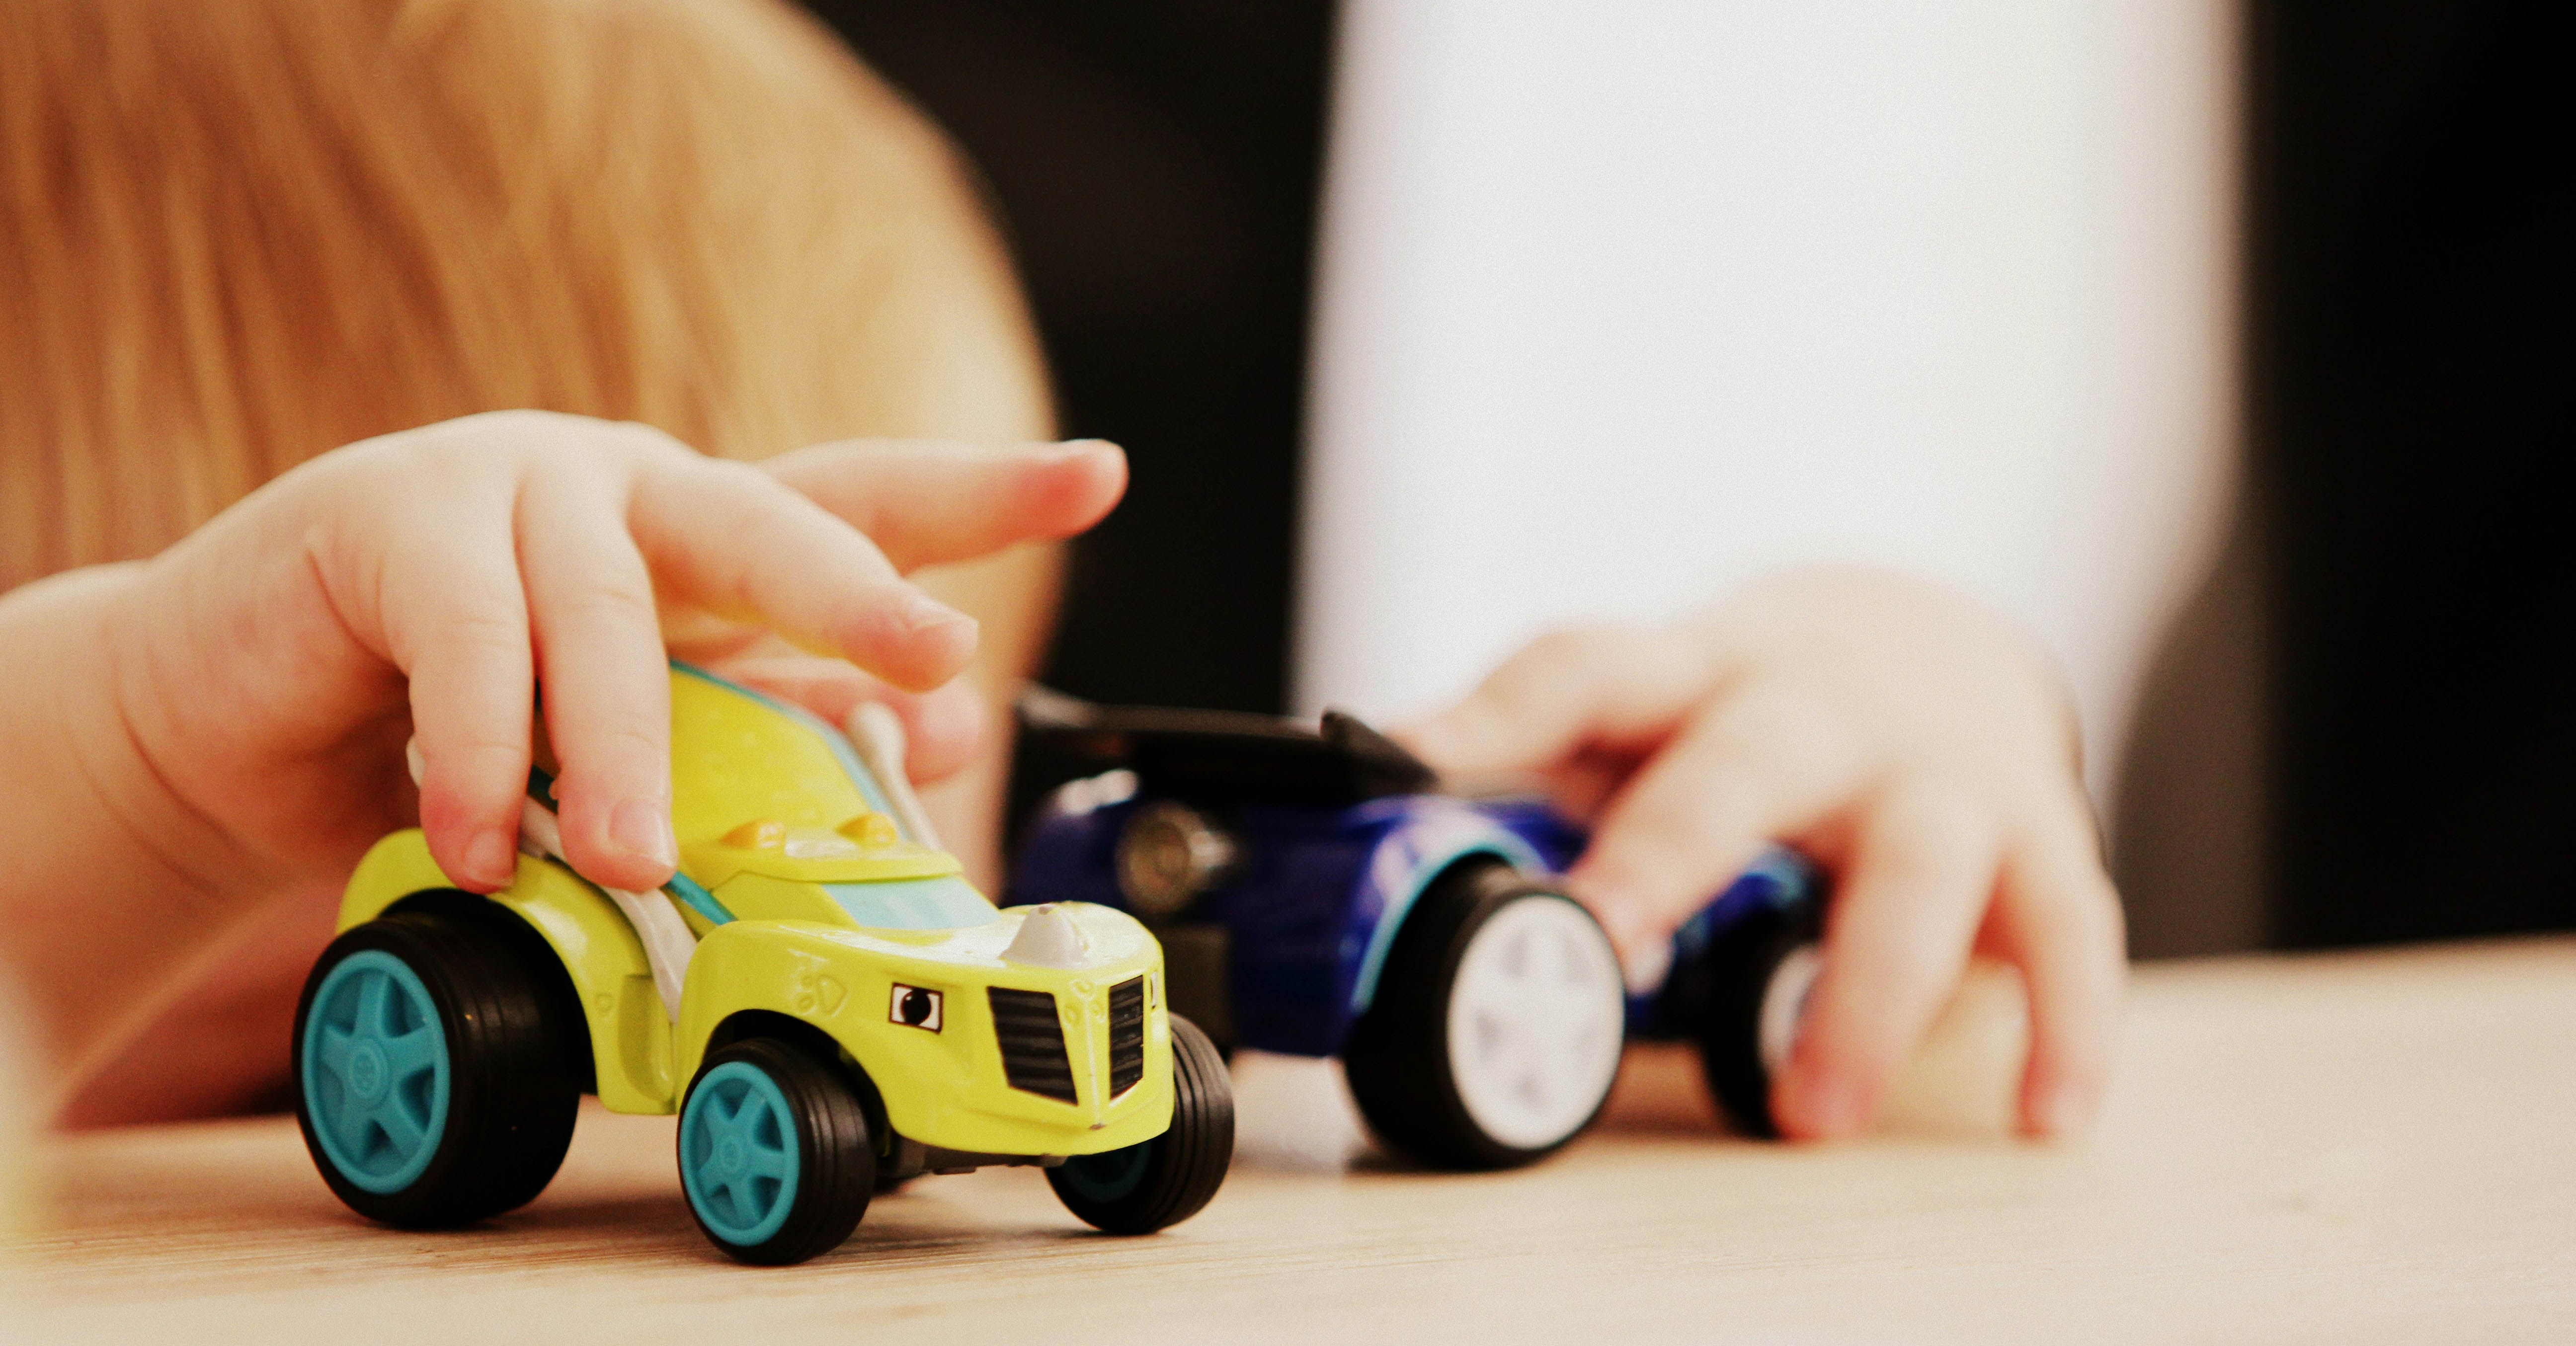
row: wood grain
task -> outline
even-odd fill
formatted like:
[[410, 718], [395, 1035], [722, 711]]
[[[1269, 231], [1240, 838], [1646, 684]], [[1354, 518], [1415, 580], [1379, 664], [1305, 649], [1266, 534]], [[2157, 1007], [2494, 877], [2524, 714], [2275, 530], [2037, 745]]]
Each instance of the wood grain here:
[[2051, 1148], [1923, 1128], [1815, 1150], [1750, 1143], [1715, 1134], [1680, 1055], [1637, 1053], [1612, 1124], [1555, 1161], [1523, 1173], [1459, 1177], [1365, 1168], [1342, 1176], [1241, 1169], [1206, 1215], [1163, 1236], [1123, 1241], [1084, 1233], [1026, 1171], [925, 1180], [875, 1206], [851, 1245], [805, 1268], [760, 1272], [720, 1262], [702, 1245], [677, 1197], [669, 1122], [587, 1114], [564, 1176], [530, 1209], [473, 1231], [417, 1236], [364, 1226], [329, 1199], [288, 1123], [277, 1119], [110, 1133], [53, 1144], [58, 1217], [17, 1253], [17, 1301], [0, 1325], [7, 1342], [537, 1342], [1054, 1341], [2145, 1342], [2564, 1341], [2576, 1337], [2576, 941], [2540, 941], [2335, 957], [2241, 959], [2152, 967], [2136, 978], [2119, 1079], [2101, 1128], [2087, 1143]]

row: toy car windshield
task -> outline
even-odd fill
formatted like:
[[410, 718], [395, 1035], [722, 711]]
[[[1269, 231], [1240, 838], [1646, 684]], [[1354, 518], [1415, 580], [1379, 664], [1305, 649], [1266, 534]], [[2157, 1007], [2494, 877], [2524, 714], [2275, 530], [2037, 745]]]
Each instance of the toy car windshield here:
[[980, 925], [995, 918], [998, 909], [963, 878], [953, 874], [916, 879], [894, 879], [863, 883], [822, 885], [833, 900], [861, 926], [885, 929], [941, 930]]

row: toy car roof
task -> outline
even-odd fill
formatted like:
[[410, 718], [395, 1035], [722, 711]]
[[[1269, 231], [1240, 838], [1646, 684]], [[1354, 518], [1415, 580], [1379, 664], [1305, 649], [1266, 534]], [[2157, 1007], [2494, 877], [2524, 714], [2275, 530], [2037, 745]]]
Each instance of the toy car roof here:
[[1337, 805], [1435, 789], [1437, 774], [1408, 751], [1353, 716], [1329, 710], [1318, 720], [1210, 710], [1102, 706], [1031, 684], [1017, 703], [1022, 733], [1036, 745], [1101, 770], [1124, 768], [1134, 771], [1146, 790], [1218, 803], [1291, 803]]

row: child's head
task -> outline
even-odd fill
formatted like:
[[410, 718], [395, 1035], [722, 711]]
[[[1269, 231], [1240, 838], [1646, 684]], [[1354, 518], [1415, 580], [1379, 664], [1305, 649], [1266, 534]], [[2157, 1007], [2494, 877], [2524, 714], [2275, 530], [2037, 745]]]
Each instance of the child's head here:
[[648, 421], [712, 452], [752, 457], [806, 442], [865, 434], [1041, 435], [1047, 418], [1033, 344], [999, 250], [945, 144], [821, 33], [775, 0], [13, 0], [0, 31], [0, 589], [69, 566], [151, 554], [286, 467], [346, 441], [480, 410], [534, 407]]

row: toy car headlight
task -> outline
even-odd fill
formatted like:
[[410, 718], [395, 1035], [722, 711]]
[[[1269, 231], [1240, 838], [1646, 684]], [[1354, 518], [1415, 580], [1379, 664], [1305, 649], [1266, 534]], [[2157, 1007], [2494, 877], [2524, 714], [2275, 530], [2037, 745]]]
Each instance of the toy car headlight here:
[[1126, 823], [1119, 840], [1116, 859], [1120, 889], [1139, 914], [1158, 917], [1176, 914], [1198, 895], [1228, 879], [1239, 854], [1234, 840], [1196, 811], [1173, 801], [1156, 801], [1139, 808]]
[[891, 988], [889, 1019], [894, 1023], [935, 1032], [941, 1031], [944, 1018], [944, 997], [939, 991], [896, 983]]

